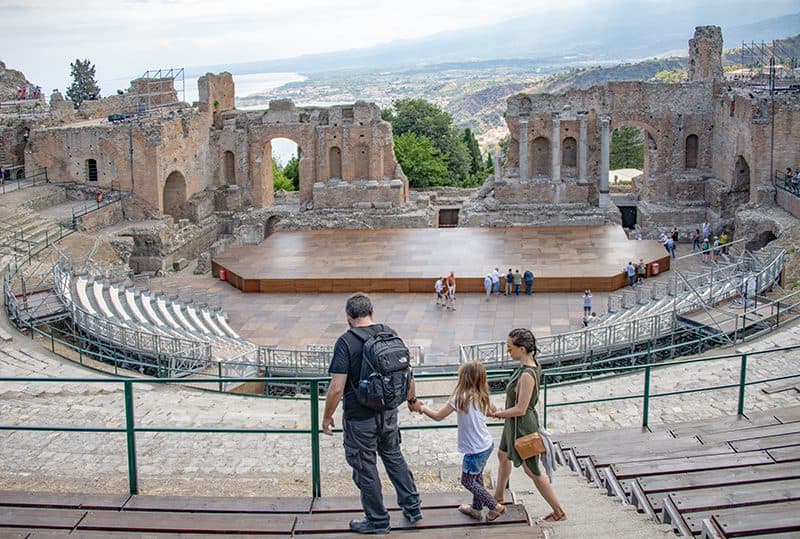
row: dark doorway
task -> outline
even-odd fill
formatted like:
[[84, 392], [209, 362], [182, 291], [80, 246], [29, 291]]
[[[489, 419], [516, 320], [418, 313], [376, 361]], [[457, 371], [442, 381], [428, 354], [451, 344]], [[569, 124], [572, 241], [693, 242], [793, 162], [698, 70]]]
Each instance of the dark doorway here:
[[458, 226], [459, 216], [459, 208], [453, 209], [440, 209], [438, 213], [438, 228], [452, 228]]
[[92, 182], [97, 182], [98, 180], [97, 164], [95, 159], [87, 159], [85, 163], [85, 180]]
[[621, 213], [622, 224], [623, 228], [632, 229], [635, 227], [637, 220], [637, 206], [619, 206], [620, 213]]

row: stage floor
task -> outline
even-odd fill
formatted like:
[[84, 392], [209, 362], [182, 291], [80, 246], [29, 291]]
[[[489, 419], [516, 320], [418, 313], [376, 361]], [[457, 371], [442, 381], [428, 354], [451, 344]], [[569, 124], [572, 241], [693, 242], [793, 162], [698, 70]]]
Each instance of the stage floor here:
[[508, 269], [531, 270], [535, 275], [534, 292], [575, 292], [585, 290], [610, 291], [624, 287], [628, 282], [623, 270], [627, 262], [643, 259], [648, 265], [657, 262], [661, 272], [669, 269], [669, 256], [658, 241], [630, 241], [620, 226], [577, 227], [400, 229], [358, 230], [289, 231], [276, 232], [259, 245], [231, 248], [211, 261], [214, 276], [224, 269], [231, 284], [245, 292], [286, 293], [347, 292], [432, 292], [435, 279], [454, 272], [458, 280], [457, 290], [467, 292], [482, 292], [484, 277], [497, 266], [503, 276]]

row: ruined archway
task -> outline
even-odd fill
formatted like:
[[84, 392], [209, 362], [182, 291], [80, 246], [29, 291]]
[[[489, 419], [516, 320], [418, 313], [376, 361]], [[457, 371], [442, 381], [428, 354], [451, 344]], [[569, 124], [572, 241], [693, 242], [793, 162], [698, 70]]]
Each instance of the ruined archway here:
[[224, 176], [223, 175], [225, 185], [236, 185], [235, 157], [233, 151], [225, 151], [224, 153], [223, 160]]
[[342, 161], [341, 150], [338, 146], [334, 146], [330, 148], [329, 155], [329, 163], [330, 177], [335, 178], [342, 179]]
[[551, 173], [551, 165], [552, 161], [551, 156], [550, 141], [544, 137], [537, 137], [532, 141], [529, 162], [529, 168], [532, 177], [550, 177]]
[[685, 169], [696, 169], [698, 161], [699, 141], [697, 135], [691, 134], [686, 138], [685, 145]]
[[183, 174], [178, 171], [174, 171], [167, 176], [163, 191], [163, 213], [172, 216], [176, 221], [181, 219], [188, 218], [188, 214], [186, 204], [187, 200], [186, 193], [186, 182]]
[[750, 168], [746, 159], [740, 154], [735, 163], [735, 167], [733, 173], [731, 188], [731, 207], [734, 208], [742, 204], [749, 202], [750, 196]]
[[577, 140], [573, 137], [566, 137], [562, 143], [562, 170], [571, 168], [573, 169], [577, 167]]
[[265, 146], [264, 157], [271, 159], [271, 166], [264, 167], [266, 185], [270, 185], [275, 191], [280, 190], [293, 191], [299, 189], [301, 178], [301, 169], [299, 162], [302, 155], [301, 145], [293, 138], [285, 136], [276, 136], [269, 139]]

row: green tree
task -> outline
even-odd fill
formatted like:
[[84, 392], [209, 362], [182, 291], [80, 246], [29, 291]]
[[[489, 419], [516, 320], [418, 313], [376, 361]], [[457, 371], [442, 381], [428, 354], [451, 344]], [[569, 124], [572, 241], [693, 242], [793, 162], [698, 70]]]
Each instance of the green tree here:
[[688, 72], [684, 69], [677, 68], [670, 70], [662, 70], [656, 73], [651, 80], [655, 82], [674, 83], [686, 82], [688, 79]]
[[77, 59], [70, 64], [72, 83], [66, 90], [66, 95], [73, 103], [77, 109], [83, 101], [92, 100], [97, 100], [100, 96], [100, 89], [97, 84], [95, 77], [95, 65], [91, 63], [88, 59], [82, 60]]
[[475, 137], [470, 128], [466, 128], [464, 131], [463, 139], [468, 149], [470, 156], [470, 174], [473, 175], [481, 173], [484, 169], [484, 165], [479, 146]]
[[633, 126], [623, 126], [613, 131], [610, 147], [610, 169], [630, 168], [642, 169], [644, 164], [644, 150], [643, 135], [641, 129]]
[[273, 183], [274, 189], [276, 191], [280, 190], [291, 191], [295, 190], [292, 180], [286, 176], [280, 163], [273, 158], [272, 161]]
[[412, 187], [419, 188], [440, 185], [448, 185], [450, 181], [447, 165], [442, 155], [427, 137], [420, 136], [412, 132], [407, 132], [399, 135], [394, 135], [395, 154]]
[[290, 179], [294, 186], [294, 190], [299, 190], [299, 155], [300, 149], [298, 146], [298, 155], [292, 155], [286, 164], [283, 168], [283, 174], [289, 179]]
[[494, 173], [494, 163], [492, 157], [490, 153], [487, 153], [487, 155], [485, 163], [485, 168], [488, 173]]

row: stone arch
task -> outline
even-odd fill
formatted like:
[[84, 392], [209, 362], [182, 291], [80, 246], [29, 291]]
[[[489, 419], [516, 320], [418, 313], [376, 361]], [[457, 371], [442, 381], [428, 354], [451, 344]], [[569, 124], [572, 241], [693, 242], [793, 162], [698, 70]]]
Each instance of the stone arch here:
[[563, 140], [562, 147], [562, 167], [569, 168], [573, 168], [577, 167], [577, 140], [573, 137], [567, 137]]
[[98, 181], [98, 176], [97, 161], [91, 157], [90, 159], [86, 159], [85, 164], [84, 170], [85, 174], [85, 181], [95, 183]]
[[744, 247], [749, 250], [754, 251], [762, 248], [771, 242], [777, 239], [775, 234], [770, 230], [762, 231], [753, 238], [747, 241]]
[[355, 147], [353, 154], [353, 162], [354, 180], [369, 179], [369, 150], [366, 144], [360, 144]]
[[236, 185], [235, 156], [233, 152], [228, 150], [224, 152], [223, 157], [223, 177], [224, 185]]
[[163, 194], [163, 213], [172, 216], [176, 221], [180, 219], [188, 218], [186, 190], [186, 183], [184, 175], [178, 171], [173, 171], [168, 175], [164, 185]]
[[740, 154], [736, 160], [734, 168], [731, 186], [731, 199], [732, 207], [734, 208], [741, 204], [749, 202], [750, 196], [750, 168], [746, 159]]
[[654, 175], [658, 168], [659, 161], [659, 146], [657, 142], [658, 138], [656, 129], [646, 122], [636, 118], [617, 119], [612, 117], [611, 133], [618, 128], [625, 126], [629, 126], [636, 127], [642, 130], [644, 146], [643, 151], [644, 162], [642, 170], [644, 179]]
[[529, 160], [529, 169], [531, 177], [549, 177], [551, 173], [551, 149], [550, 140], [545, 137], [537, 137], [532, 141]]
[[342, 160], [341, 149], [337, 146], [332, 146], [329, 151], [329, 177], [342, 179]]
[[699, 142], [697, 135], [691, 134], [686, 137], [685, 144], [685, 169], [696, 169], [698, 164]]

